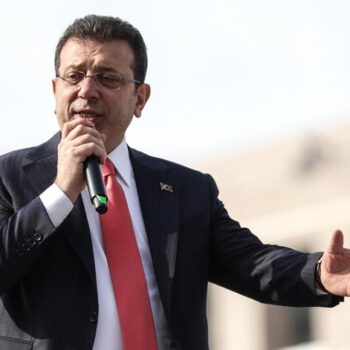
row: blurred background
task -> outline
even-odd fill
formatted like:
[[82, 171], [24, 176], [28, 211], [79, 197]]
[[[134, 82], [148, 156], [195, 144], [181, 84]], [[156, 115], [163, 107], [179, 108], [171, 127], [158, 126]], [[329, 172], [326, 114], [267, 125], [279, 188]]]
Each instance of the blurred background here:
[[[118, 16], [130, 22], [141, 31], [148, 47], [149, 65], [147, 81], [152, 87], [152, 95], [141, 119], [135, 119], [127, 134], [127, 141], [133, 147], [156, 156], [173, 160], [214, 175], [231, 216], [252, 229], [263, 241], [284, 244], [306, 251], [322, 250], [334, 228], [342, 228], [350, 236], [350, 158], [348, 154], [350, 143], [350, 2], [343, 0], [230, 0], [182, 0], [172, 1], [160, 0], [38, 1], [14, 1], [0, 2], [1, 74], [0, 91], [1, 103], [0, 153], [41, 143], [50, 137], [57, 130], [51, 86], [55, 45], [63, 31], [74, 19], [91, 13]], [[350, 348], [350, 337], [347, 333], [348, 304], [331, 310], [315, 309], [296, 309], [266, 306], [211, 285], [208, 304], [211, 349], [216, 350], [264, 350], [287, 349], [329, 350]]]

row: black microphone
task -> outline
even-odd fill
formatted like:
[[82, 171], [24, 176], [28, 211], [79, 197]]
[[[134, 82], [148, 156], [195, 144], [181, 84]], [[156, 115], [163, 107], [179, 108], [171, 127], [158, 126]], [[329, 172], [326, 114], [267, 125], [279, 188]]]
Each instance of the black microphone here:
[[84, 164], [84, 168], [85, 176], [88, 188], [91, 201], [94, 206], [96, 211], [100, 214], [106, 213], [108, 209], [107, 204], [108, 199], [106, 193], [102, 175], [100, 165], [99, 159], [95, 156], [90, 156], [85, 160]]

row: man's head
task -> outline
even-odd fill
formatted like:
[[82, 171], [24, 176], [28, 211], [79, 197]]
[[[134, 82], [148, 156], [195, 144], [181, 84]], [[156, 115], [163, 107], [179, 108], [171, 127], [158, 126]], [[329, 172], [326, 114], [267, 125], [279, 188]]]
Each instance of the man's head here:
[[55, 56], [55, 70], [58, 74], [60, 65], [60, 55], [63, 47], [69, 39], [92, 40], [103, 43], [118, 40], [122, 40], [128, 42], [134, 54], [134, 61], [133, 66], [134, 78], [144, 84], [148, 63], [146, 46], [139, 31], [130, 24], [118, 18], [107, 16], [88, 15], [82, 18], [77, 19], [65, 30], [56, 47]]
[[146, 49], [142, 38], [139, 32], [129, 24], [117, 18], [98, 16], [87, 16], [82, 19], [78, 19], [67, 29], [57, 45], [55, 62], [57, 78], [53, 80], [53, 89], [56, 101], [55, 111], [61, 130], [66, 122], [79, 118], [84, 118], [93, 122], [97, 130], [106, 135], [105, 147], [108, 153], [121, 142], [134, 115], [138, 118], [150, 95], [150, 86], [144, 83], [147, 63]]

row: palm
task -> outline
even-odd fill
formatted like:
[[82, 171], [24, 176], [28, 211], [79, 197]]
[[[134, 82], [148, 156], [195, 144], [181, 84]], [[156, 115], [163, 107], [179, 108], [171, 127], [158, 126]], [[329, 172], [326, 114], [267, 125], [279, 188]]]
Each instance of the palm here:
[[350, 249], [343, 248], [343, 235], [341, 231], [337, 229], [333, 234], [328, 246], [322, 258], [321, 271], [321, 281], [324, 287], [332, 294], [343, 296], [350, 296]]

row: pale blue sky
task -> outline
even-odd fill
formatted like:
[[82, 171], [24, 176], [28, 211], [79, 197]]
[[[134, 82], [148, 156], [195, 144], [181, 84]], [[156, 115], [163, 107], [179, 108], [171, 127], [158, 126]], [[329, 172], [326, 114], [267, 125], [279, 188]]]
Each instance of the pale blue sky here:
[[334, 123], [350, 121], [350, 1], [302, 0], [229, 0], [192, 0], [82, 1], [63, 0], [54, 2], [39, 0], [35, 1], [8, 1], [0, 3], [1, 67], [1, 81], [0, 86], [2, 125], [0, 129], [0, 152], [40, 143], [58, 129], [53, 111], [54, 101], [51, 92], [51, 79], [54, 75], [53, 56], [55, 45], [63, 30], [77, 17], [92, 13], [117, 16], [129, 21], [143, 33], [149, 51], [149, 70], [147, 81], [152, 85], [152, 96], [140, 120], [135, 119], [128, 132], [127, 138], [130, 145], [154, 155], [187, 162], [225, 152], [234, 152], [284, 137], [311, 132], [317, 127], [329, 127]]

